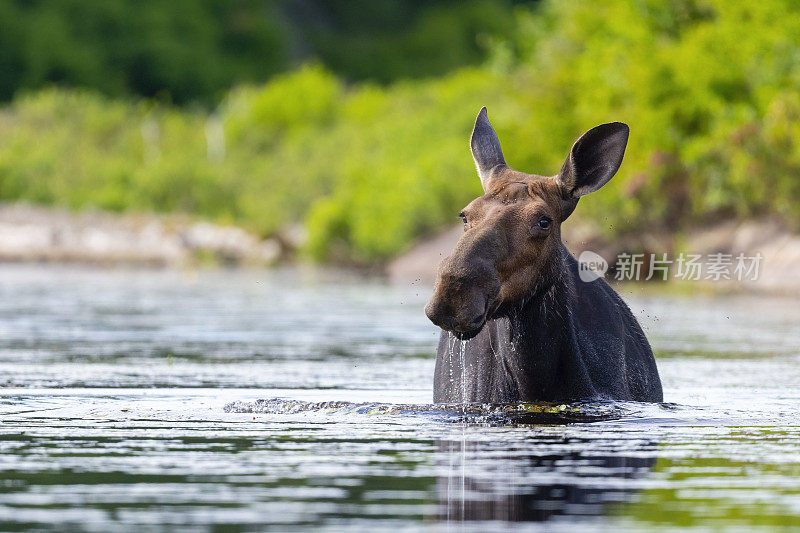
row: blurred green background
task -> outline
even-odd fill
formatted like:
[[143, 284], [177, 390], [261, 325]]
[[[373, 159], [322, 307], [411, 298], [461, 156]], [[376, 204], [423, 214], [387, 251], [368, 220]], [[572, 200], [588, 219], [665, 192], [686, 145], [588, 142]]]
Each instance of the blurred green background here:
[[317, 260], [357, 264], [381, 263], [397, 255], [418, 239], [457, 222], [458, 209], [481, 191], [466, 144], [476, 112], [486, 104], [511, 166], [529, 172], [555, 174], [576, 136], [598, 123], [621, 120], [633, 129], [620, 175], [582, 204], [575, 214], [613, 236], [650, 229], [681, 232], [719, 218], [775, 216], [794, 228], [800, 220], [800, 5], [796, 1], [644, 0], [511, 2], [502, 0], [425, 1], [221, 0], [66, 0], [60, 1], [0, 0], [0, 200], [129, 212], [177, 213], [243, 227], [266, 238], [291, 225], [303, 224], [309, 233], [304, 253]]

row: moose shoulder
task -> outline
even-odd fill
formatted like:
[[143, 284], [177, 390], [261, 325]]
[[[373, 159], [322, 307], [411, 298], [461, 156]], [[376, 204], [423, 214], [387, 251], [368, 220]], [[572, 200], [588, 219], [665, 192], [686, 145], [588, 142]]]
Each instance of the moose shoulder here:
[[560, 225], [573, 212], [581, 196], [597, 190], [613, 177], [622, 161], [630, 129], [623, 123], [611, 123], [595, 127], [576, 140], [559, 174], [548, 177], [515, 171], [506, 165], [497, 136], [483, 107], [478, 115], [469, 144], [485, 194], [472, 201], [460, 214], [466, 230], [452, 253], [440, 266], [433, 297], [424, 309], [429, 319], [444, 330], [440, 338], [434, 381], [434, 402], [459, 402], [563, 401], [598, 398], [655, 402], [663, 399], [661, 384], [651, 348], [639, 324], [625, 303], [601, 278], [586, 283], [578, 276], [578, 263], [561, 243]]

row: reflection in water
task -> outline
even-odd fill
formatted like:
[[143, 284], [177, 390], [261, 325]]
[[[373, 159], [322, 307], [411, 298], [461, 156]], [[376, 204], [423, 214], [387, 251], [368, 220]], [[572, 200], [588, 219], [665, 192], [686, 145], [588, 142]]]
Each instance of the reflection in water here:
[[[582, 517], [602, 516], [607, 513], [610, 505], [632, 501], [638, 490], [635, 484], [628, 481], [646, 477], [656, 462], [655, 456], [609, 455], [593, 455], [586, 452], [597, 444], [580, 439], [567, 442], [563, 439], [532, 437], [524, 441], [511, 443], [462, 440], [438, 440], [438, 464], [447, 474], [438, 479], [436, 488], [439, 505], [437, 520], [448, 523], [496, 521], [503, 522], [543, 522], [559, 516]], [[569, 453], [547, 453], [554, 447], [576, 449]], [[641, 448], [654, 448], [654, 443], [642, 441]]]
[[189, 276], [167, 270], [109, 270], [0, 264], [0, 531], [43, 530], [347, 531], [478, 530], [520, 529], [577, 531], [800, 530], [800, 308], [796, 300], [758, 296], [712, 297], [624, 294], [655, 348], [670, 405], [619, 404], [454, 406], [430, 404], [437, 332], [421, 311], [430, 289], [388, 286], [378, 281], [299, 271], [208, 271]]

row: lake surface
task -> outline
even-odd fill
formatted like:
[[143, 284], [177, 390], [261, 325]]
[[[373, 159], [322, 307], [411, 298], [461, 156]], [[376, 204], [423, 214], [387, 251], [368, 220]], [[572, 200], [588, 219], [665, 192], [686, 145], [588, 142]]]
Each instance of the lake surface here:
[[561, 531], [716, 530], [766, 531], [800, 528], [800, 306], [797, 298], [681, 296], [622, 291], [653, 344], [664, 384], [666, 404], [601, 403], [561, 406], [431, 406], [430, 400], [437, 331], [421, 311], [431, 289], [414, 285], [396, 286], [333, 272], [299, 271], [178, 272], [0, 264], [0, 530], [173, 530], [490, 531], [506, 529]]

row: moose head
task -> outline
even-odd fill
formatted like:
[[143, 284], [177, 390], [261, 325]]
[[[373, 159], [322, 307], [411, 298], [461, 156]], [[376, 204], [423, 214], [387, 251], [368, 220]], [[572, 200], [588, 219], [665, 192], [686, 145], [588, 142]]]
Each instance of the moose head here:
[[463, 339], [469, 339], [480, 332], [487, 320], [504, 316], [512, 308], [551, 286], [558, 278], [563, 268], [560, 226], [574, 210], [580, 197], [599, 189], [613, 177], [622, 162], [629, 133], [628, 125], [617, 122], [600, 125], [583, 134], [574, 144], [560, 172], [550, 177], [516, 171], [506, 164], [497, 135], [490, 123], [485, 106], [478, 114], [470, 140], [470, 147], [485, 194], [473, 200], [460, 213], [465, 231], [452, 253], [440, 266], [433, 296], [424, 311], [433, 323]]

